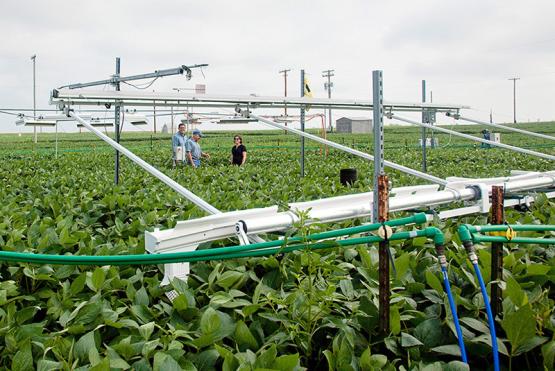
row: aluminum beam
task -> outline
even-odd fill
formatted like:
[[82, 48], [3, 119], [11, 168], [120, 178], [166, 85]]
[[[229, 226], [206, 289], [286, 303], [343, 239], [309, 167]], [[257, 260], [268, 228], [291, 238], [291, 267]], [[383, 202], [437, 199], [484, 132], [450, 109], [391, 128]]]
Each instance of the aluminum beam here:
[[457, 120], [462, 120], [479, 124], [493, 127], [498, 128], [504, 130], [516, 132], [530, 136], [532, 136], [550, 140], [555, 140], [555, 137], [539, 133], [521, 129], [499, 124], [482, 121], [465, 117], [458, 114], [453, 114], [447, 111], [446, 115], [453, 118]]
[[550, 155], [505, 144], [499, 143], [493, 141], [480, 138], [448, 129], [437, 126], [433, 126], [428, 124], [424, 124], [417, 121], [411, 120], [406, 118], [400, 117], [391, 113], [387, 116], [394, 119], [415, 125], [433, 129], [433, 130], [450, 134], [464, 138], [502, 148], [517, 152], [526, 154], [549, 160], [555, 160], [555, 156]]
[[[119, 103], [125, 106], [152, 106], [155, 101], [156, 106], [181, 107], [233, 107], [237, 104], [245, 104], [251, 107], [264, 108], [300, 108], [309, 105], [313, 108], [330, 108], [356, 110], [373, 110], [373, 101], [365, 100], [350, 100], [340, 99], [280, 97], [250, 95], [246, 96], [220, 95], [195, 95], [176, 92], [153, 92], [149, 93], [132, 91], [119, 92], [115, 91], [98, 91], [83, 89], [55, 89], [52, 93], [51, 102], [54, 104], [59, 103], [69, 105], [102, 105]], [[441, 112], [456, 111], [469, 108], [469, 106], [451, 104], [391, 102], [384, 101], [383, 105], [385, 111], [410, 111], [419, 112], [424, 108], [429, 108]]]
[[[280, 129], [288, 131], [315, 141], [343, 151], [365, 159], [367, 160], [374, 161], [374, 156], [368, 154], [319, 137], [275, 122], [253, 114], [247, 111], [242, 111], [246, 117], [254, 118], [261, 122]], [[400, 171], [437, 184], [445, 186], [448, 182], [446, 180], [400, 165], [390, 161], [384, 160], [383, 162], [385, 166], [395, 169]]]

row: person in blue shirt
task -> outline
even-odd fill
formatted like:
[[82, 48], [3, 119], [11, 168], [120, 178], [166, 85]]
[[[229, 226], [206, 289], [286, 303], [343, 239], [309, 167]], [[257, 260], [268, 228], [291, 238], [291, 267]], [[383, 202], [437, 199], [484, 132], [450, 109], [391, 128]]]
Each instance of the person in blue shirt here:
[[209, 159], [210, 155], [206, 152], [202, 152], [199, 142], [203, 136], [202, 132], [198, 129], [194, 129], [192, 132], [192, 136], [186, 141], [185, 146], [186, 155], [187, 163], [188, 164], [194, 167], [199, 167], [201, 163], [201, 158], [203, 157]]
[[185, 148], [187, 140], [188, 139], [185, 132], [186, 130], [185, 124], [181, 123], [178, 126], [178, 132], [173, 135], [172, 140], [172, 151], [173, 155], [172, 158], [174, 167], [180, 164], [185, 165], [187, 160], [186, 156], [186, 152]]

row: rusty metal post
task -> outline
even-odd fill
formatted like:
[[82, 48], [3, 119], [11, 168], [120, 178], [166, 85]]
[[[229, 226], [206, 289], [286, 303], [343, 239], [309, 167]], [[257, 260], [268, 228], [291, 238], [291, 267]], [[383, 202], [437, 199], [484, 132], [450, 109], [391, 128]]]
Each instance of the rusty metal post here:
[[[492, 203], [491, 224], [504, 224], [504, 190], [503, 186], [492, 186]], [[491, 246], [491, 281], [502, 280], [503, 278], [503, 243], [495, 242]], [[491, 283], [491, 306], [493, 317], [495, 318], [497, 314], [502, 311], [502, 298], [500, 285], [496, 283]]]
[[[380, 330], [382, 333], [387, 334], [390, 328], [390, 278], [389, 255], [389, 242], [384, 241], [379, 243], [379, 308]], [[378, 178], [378, 187], [379, 201], [378, 206], [379, 222], [384, 222], [388, 220], [389, 205], [388, 202], [388, 179], [387, 175], [380, 175]]]

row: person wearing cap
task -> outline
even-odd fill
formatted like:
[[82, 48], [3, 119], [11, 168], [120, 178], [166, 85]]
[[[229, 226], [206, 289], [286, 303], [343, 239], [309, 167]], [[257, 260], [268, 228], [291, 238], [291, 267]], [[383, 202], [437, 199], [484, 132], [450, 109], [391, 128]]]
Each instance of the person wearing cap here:
[[207, 152], [202, 152], [199, 142], [203, 136], [202, 132], [198, 129], [194, 129], [192, 132], [192, 136], [186, 141], [185, 148], [186, 153], [187, 163], [194, 167], [199, 167], [201, 162], [201, 158], [204, 157], [208, 159], [211, 157]]
[[172, 144], [173, 156], [172, 158], [174, 167], [180, 164], [186, 164], [185, 149], [185, 145], [188, 139], [186, 135], [186, 128], [184, 123], [180, 123], [178, 126], [178, 132], [173, 135], [172, 140]]

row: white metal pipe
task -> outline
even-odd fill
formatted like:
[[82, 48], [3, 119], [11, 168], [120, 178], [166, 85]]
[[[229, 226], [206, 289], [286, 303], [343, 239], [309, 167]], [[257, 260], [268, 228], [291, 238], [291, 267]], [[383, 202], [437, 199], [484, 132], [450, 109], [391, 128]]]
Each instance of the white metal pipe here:
[[505, 130], [510, 131], [521, 133], [526, 135], [533, 136], [545, 139], [551, 140], [555, 140], [555, 137], [539, 133], [521, 129], [508, 126], [499, 124], [486, 122], [457, 115], [454, 115], [447, 112], [447, 116], [462, 120], [471, 122], [476, 123], [482, 125], [490, 126]]
[[[151, 105], [156, 101], [156, 106], [189, 106], [196, 105], [233, 107], [236, 104], [248, 104], [254, 107], [267, 107], [282, 108], [286, 106], [299, 108], [309, 105], [315, 108], [327, 108], [334, 107], [348, 109], [355, 109], [372, 110], [373, 102], [369, 100], [313, 98], [306, 97], [302, 98], [247, 95], [249, 96], [227, 95], [186, 94], [173, 92], [99, 91], [83, 89], [70, 90], [66, 89], [57, 89], [52, 92], [52, 102], [64, 102], [70, 105], [94, 105], [110, 103], [112, 104], [119, 103], [126, 106]], [[420, 111], [424, 108], [428, 108], [443, 112], [448, 111], [456, 111], [470, 107], [464, 105], [433, 103], [393, 102], [383, 101], [384, 109], [402, 111]]]
[[123, 146], [119, 144], [95, 128], [88, 122], [70, 110], [69, 115], [75, 119], [90, 131], [127, 157], [148, 172], [157, 178], [180, 194], [210, 214], [217, 214], [221, 213], [220, 211], [166, 175], [133, 153]]
[[[293, 128], [289, 126], [286, 126], [250, 113], [249, 117], [255, 118], [259, 121], [280, 129], [288, 131], [307, 138], [343, 151], [365, 159], [367, 160], [374, 161], [374, 157], [368, 154], [319, 137]], [[384, 165], [400, 171], [443, 186], [449, 184], [446, 180], [406, 167], [390, 161], [384, 161]]]
[[550, 160], [555, 160], [555, 156], [550, 155], [517, 147], [480, 138], [471, 135], [465, 134], [455, 131], [437, 126], [422, 123], [395, 115], [396, 114], [389, 114], [389, 117], [397, 120], [413, 124], [419, 126], [428, 128], [432, 130], [446, 133], [450, 134], [475, 141], [510, 150]]

